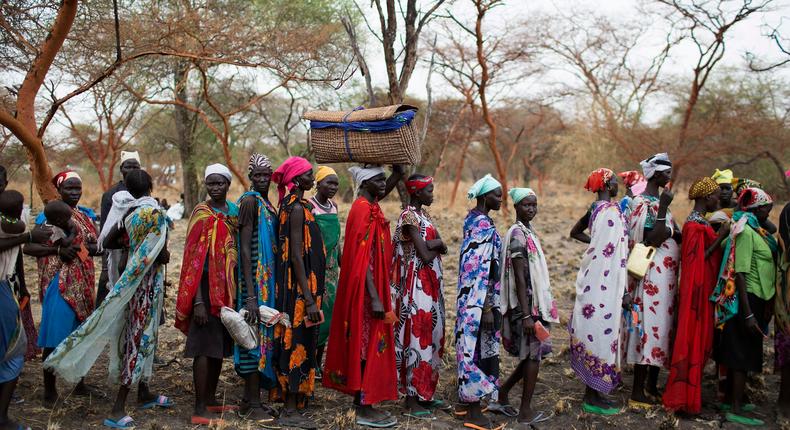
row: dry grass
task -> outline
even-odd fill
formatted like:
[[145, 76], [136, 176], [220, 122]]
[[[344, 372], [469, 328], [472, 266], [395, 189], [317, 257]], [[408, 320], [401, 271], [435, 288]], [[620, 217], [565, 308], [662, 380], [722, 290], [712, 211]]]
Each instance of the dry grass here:
[[[543, 428], [590, 429], [618, 426], [625, 428], [708, 428], [721, 426], [720, 418], [707, 402], [700, 418], [679, 420], [659, 408], [646, 412], [627, 410], [615, 417], [603, 418], [582, 413], [580, 407], [583, 388], [567, 364], [567, 332], [563, 329], [573, 305], [575, 276], [584, 245], [568, 241], [567, 235], [575, 220], [583, 214], [592, 196], [565, 186], [549, 184], [540, 199], [540, 211], [534, 223], [540, 233], [548, 259], [552, 284], [560, 309], [562, 323], [553, 330], [555, 354], [543, 362], [534, 402], [538, 409], [554, 413], [554, 418], [539, 426]], [[171, 290], [166, 302], [168, 321], [162, 329], [158, 353], [168, 364], [155, 370], [152, 388], [175, 399], [176, 407], [170, 410], [138, 411], [133, 409], [134, 392], [130, 397], [129, 413], [134, 417], [140, 429], [158, 430], [194, 428], [187, 424], [193, 402], [191, 360], [182, 357], [184, 336], [172, 326], [175, 292]], [[110, 399], [87, 399], [68, 395], [69, 386], [60, 385], [61, 395], [66, 397], [51, 410], [41, 406], [41, 367], [39, 361], [27, 364], [21, 378], [18, 392], [27, 402], [12, 407], [11, 415], [36, 429], [65, 429], [102, 428], [101, 422], [110, 410]], [[437, 200], [431, 212], [452, 253], [444, 259], [448, 346], [443, 365], [437, 397], [454, 401], [456, 397], [455, 364], [452, 330], [455, 320], [455, 293], [461, 225], [469, 205], [461, 195], [455, 206], [449, 207], [450, 185], [442, 184], [436, 188]], [[343, 429], [354, 428], [350, 397], [318, 387], [309, 412], [322, 428]], [[775, 422], [772, 402], [777, 397], [778, 377], [766, 372], [757, 379], [754, 393], [762, 405], [759, 411], [771, 424], [766, 428], [779, 428]], [[440, 419], [432, 422], [408, 420], [401, 416], [399, 403], [387, 402], [382, 406], [400, 419], [399, 429], [453, 429], [461, 427], [460, 421], [440, 412]], [[236, 403], [242, 394], [242, 383], [233, 370], [231, 360], [226, 360], [220, 383], [220, 393], [228, 403]], [[173, 257], [168, 269], [168, 279], [177, 285], [186, 224], [182, 221], [177, 224], [170, 241]], [[115, 389], [106, 383], [106, 357], [102, 356], [86, 380], [113, 398]], [[690, 207], [687, 200], [678, 196], [672, 210], [680, 221], [684, 219]], [[715, 396], [714, 378], [709, 370], [705, 385], [705, 398], [709, 403]], [[502, 377], [510, 373], [516, 364], [512, 357], [502, 355]], [[256, 427], [226, 416], [229, 429], [250, 429]], [[388, 201], [383, 208], [390, 220], [395, 219], [398, 209], [396, 202]], [[501, 233], [511, 222], [499, 214], [494, 216]], [[35, 289], [35, 268], [28, 261], [28, 284]], [[631, 385], [627, 385], [614, 395], [622, 403], [627, 397]], [[519, 394], [517, 387], [511, 395], [511, 402], [517, 405]], [[39, 312], [38, 294], [34, 291], [33, 306]], [[769, 362], [772, 355], [772, 345], [765, 345]], [[348, 211], [348, 204], [343, 204], [340, 212]], [[513, 423], [507, 423], [507, 428], [519, 428]], [[625, 377], [626, 384], [630, 384], [630, 374]]]

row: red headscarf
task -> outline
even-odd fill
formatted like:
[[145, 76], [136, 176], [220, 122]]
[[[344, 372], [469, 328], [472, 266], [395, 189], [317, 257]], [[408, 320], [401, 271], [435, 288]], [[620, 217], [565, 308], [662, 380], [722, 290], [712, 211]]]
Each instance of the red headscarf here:
[[638, 183], [645, 180], [644, 176], [640, 173], [636, 171], [632, 170], [633, 171], [626, 171], [618, 173], [618, 175], [623, 181], [625, 185], [629, 188]]
[[312, 166], [310, 162], [302, 157], [292, 156], [285, 160], [275, 171], [272, 176], [272, 181], [278, 184], [277, 188], [280, 202], [286, 194], [286, 188], [289, 192], [294, 186], [292, 182], [294, 178], [312, 169]]
[[609, 182], [615, 175], [613, 171], [609, 169], [605, 168], [600, 168], [593, 171], [589, 176], [585, 185], [585, 189], [592, 192], [596, 192], [604, 190]]
[[75, 172], [71, 170], [67, 170], [59, 173], [52, 178], [52, 182], [55, 187], [59, 189], [60, 185], [68, 179], [75, 178], [82, 182], [81, 177]]
[[434, 179], [430, 175], [425, 177], [419, 178], [412, 180], [406, 180], [405, 185], [409, 194], [414, 194], [418, 191], [425, 188], [432, 183]]

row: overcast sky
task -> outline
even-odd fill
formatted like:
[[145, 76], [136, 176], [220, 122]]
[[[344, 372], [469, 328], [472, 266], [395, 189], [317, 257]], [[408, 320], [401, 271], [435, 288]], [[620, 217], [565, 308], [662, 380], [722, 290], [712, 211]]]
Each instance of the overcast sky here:
[[[505, 25], [518, 22], [540, 14], [569, 13], [599, 13], [616, 20], [645, 20], [644, 7], [657, 8], [650, 0], [509, 0], [502, 6], [494, 9], [484, 22], [484, 30], [495, 32]], [[785, 37], [790, 38], [790, 0], [774, 0], [770, 11], [750, 16], [748, 20], [738, 23], [727, 35], [725, 56], [719, 66], [746, 69], [745, 54], [750, 52], [766, 60], [781, 58], [781, 54], [766, 36], [770, 26], [784, 28]], [[689, 76], [696, 57], [696, 48], [689, 43], [685, 43], [675, 48], [665, 71], [674, 75]], [[366, 51], [375, 85], [386, 88], [386, 78], [380, 46], [375, 39], [369, 38]], [[426, 69], [422, 64], [410, 82], [409, 93], [419, 97], [425, 97]], [[474, 9], [469, 0], [456, 0], [453, 9], [455, 15], [473, 18]], [[651, 58], [656, 51], [656, 45], [651, 45], [647, 36], [644, 45], [634, 52], [638, 57]], [[453, 92], [443, 84], [440, 76], [433, 75], [433, 92], [442, 95], [449, 95]], [[660, 38], [668, 25], [657, 15], [652, 29]], [[373, 9], [367, 9], [368, 16], [375, 28], [379, 28], [377, 18]], [[785, 77], [790, 76], [790, 64], [777, 73]], [[569, 76], [553, 73], [552, 78], [571, 80]], [[731, 4], [739, 4], [742, 0], [730, 0]]]

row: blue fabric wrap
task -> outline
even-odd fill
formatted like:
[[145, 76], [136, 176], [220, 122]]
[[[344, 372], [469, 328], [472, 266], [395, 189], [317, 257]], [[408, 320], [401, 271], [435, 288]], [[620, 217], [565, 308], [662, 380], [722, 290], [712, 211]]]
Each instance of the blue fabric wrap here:
[[368, 132], [385, 132], [397, 130], [412, 123], [416, 113], [413, 109], [396, 113], [391, 119], [379, 121], [351, 122], [328, 122], [311, 120], [310, 125], [311, 129], [339, 128], [345, 131]]

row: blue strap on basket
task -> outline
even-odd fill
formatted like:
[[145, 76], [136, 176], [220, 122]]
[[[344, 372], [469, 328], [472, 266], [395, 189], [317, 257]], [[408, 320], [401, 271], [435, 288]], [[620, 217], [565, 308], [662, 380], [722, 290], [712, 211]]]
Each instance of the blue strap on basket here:
[[[349, 161], [353, 162], [354, 160], [353, 156], [350, 149], [348, 135], [349, 131], [347, 127], [342, 127], [344, 134], [344, 143], [346, 150], [347, 154], [349, 157]], [[345, 124], [349, 115], [354, 112], [365, 108], [362, 106], [358, 106], [358, 107], [349, 112], [345, 114], [341, 122]], [[311, 125], [312, 128], [312, 122]]]

